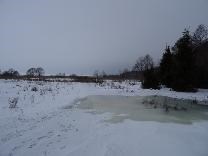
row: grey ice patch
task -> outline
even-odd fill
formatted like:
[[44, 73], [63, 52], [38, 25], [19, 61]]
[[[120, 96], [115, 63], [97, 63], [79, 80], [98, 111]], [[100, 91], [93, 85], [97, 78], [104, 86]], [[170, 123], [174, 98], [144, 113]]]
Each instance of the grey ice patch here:
[[198, 104], [199, 101], [178, 99], [161, 96], [147, 96], [143, 97], [139, 96], [130, 97], [126, 96], [89, 96], [82, 100], [81, 103], [76, 107], [84, 110], [93, 114], [98, 114], [107, 112], [113, 114], [111, 118], [104, 121], [114, 123], [125, 121], [123, 120], [127, 119], [138, 121], [148, 121], [165, 122], [169, 122], [185, 124], [191, 124], [194, 122], [204, 120], [208, 120], [208, 106]]

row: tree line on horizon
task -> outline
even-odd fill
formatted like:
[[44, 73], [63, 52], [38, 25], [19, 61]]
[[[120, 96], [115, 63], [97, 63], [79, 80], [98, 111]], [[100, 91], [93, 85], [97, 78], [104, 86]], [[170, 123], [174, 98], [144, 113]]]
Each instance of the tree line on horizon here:
[[[181, 36], [175, 43], [172, 47], [166, 45], [165, 50], [158, 66], [155, 66], [154, 62], [152, 57], [148, 54], [143, 57], [139, 57], [132, 69], [133, 70], [124, 69], [124, 71], [117, 75], [107, 75], [104, 71], [100, 72], [97, 69], [94, 73], [94, 77], [97, 79], [107, 78], [128, 79], [137, 79], [142, 81], [142, 87], [145, 88], [159, 89], [163, 85], [176, 91], [196, 91], [197, 88], [208, 88], [208, 64], [207, 66], [208, 58], [208, 30], [206, 26], [201, 24], [197, 28], [192, 34], [187, 28], [183, 31]], [[43, 77], [45, 73], [44, 69], [41, 67], [36, 68], [31, 68], [27, 70], [25, 76], [30, 77]], [[12, 69], [3, 72], [2, 73], [0, 69], [0, 78], [16, 78], [20, 76], [19, 71]], [[65, 77], [65, 73], [60, 73], [55, 76]], [[80, 77], [73, 74], [72, 77]]]
[[[31, 77], [39, 77], [44, 76], [45, 72], [43, 68], [41, 67], [36, 67], [38, 68], [31, 67], [33, 68], [29, 68], [26, 72], [26, 76]], [[9, 68], [11, 69], [4, 71], [2, 73], [0, 69], [0, 76], [4, 78], [16, 78], [20, 76], [20, 73], [16, 70], [12, 68]]]

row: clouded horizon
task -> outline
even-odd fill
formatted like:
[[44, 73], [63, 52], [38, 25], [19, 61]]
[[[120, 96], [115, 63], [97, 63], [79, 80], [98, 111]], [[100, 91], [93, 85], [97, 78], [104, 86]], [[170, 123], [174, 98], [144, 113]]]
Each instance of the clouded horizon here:
[[173, 45], [184, 29], [190, 27], [190, 31], [194, 31], [199, 24], [203, 24], [208, 25], [208, 0], [127, 0], [17, 0], [0, 0], [0, 70], [6, 70], [9, 68], [16, 68], [20, 73], [24, 73], [28, 68], [41, 66], [45, 69], [46, 73], [55, 74], [60, 72], [64, 72], [68, 74], [91, 74], [96, 70], [104, 70], [108, 73], [116, 73], [124, 68], [130, 68], [135, 62], [137, 58], [148, 53], [154, 58], [156, 63], [161, 56], [166, 43]]

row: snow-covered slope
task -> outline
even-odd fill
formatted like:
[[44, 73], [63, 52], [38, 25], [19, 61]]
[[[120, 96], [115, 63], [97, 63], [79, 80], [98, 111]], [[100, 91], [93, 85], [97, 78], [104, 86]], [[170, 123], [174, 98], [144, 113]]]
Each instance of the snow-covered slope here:
[[[208, 127], [208, 122], [198, 122], [191, 125], [187, 125], [168, 123], [146, 122], [139, 122], [127, 120], [121, 123], [113, 124], [102, 122], [111, 116], [111, 113], [97, 114], [90, 114], [77, 108], [67, 109], [74, 105], [77, 99], [90, 95], [119, 95], [132, 96], [137, 95], [141, 96], [154, 95], [160, 95], [179, 98], [203, 100], [208, 100], [208, 90], [201, 90], [196, 93], [177, 93], [164, 88], [160, 90], [145, 90], [140, 88], [140, 83], [127, 81], [121, 83], [117, 82], [107, 81], [104, 85], [100, 86], [93, 84], [76, 83], [40, 82], [12, 81], [10, 80], [0, 80], [0, 156], [38, 156], [44, 155], [53, 156], [93, 156], [115, 156], [138, 155], [183, 156], [203, 156], [208, 155], [208, 135], [207, 131]], [[14, 98], [19, 99], [15, 108], [10, 108], [11, 102]]]

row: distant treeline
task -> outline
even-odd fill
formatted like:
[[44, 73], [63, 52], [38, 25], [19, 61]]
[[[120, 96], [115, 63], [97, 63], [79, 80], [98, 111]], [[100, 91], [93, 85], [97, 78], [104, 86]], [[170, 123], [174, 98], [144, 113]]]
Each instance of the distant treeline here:
[[195, 91], [199, 88], [208, 88], [208, 28], [204, 25], [199, 25], [197, 29], [192, 33], [186, 28], [182, 33], [182, 35], [176, 42], [173, 46], [166, 45], [165, 50], [161, 59], [159, 65], [156, 66], [151, 56], [147, 54], [147, 55], [143, 57], [139, 57], [135, 64], [131, 70], [125, 69], [119, 74], [111, 75], [106, 74], [104, 71], [100, 72], [96, 70], [93, 76], [78, 76], [74, 74], [67, 76], [63, 73], [60, 73], [56, 75], [44, 76], [45, 72], [43, 68], [40, 67], [36, 68], [31, 68], [27, 70], [25, 75], [20, 75], [18, 71], [13, 69], [8, 70], [3, 72], [0, 71], [0, 78], [7, 79], [18, 79], [43, 81], [62, 81], [85, 82], [91, 82], [102, 83], [102, 81], [106, 79], [117, 80], [124, 80], [128, 79], [139, 80], [142, 82], [142, 88], [148, 88], [159, 89], [163, 85], [176, 91]]
[[102, 80], [108, 80], [108, 79], [112, 80], [116, 80], [120, 81], [121, 80], [132, 79], [141, 80], [141, 73], [136, 71], [128, 71], [127, 73], [125, 69], [125, 71], [120, 73], [121, 74], [106, 74], [104, 71], [100, 72], [97, 69], [92, 76], [80, 76], [75, 74], [67, 75], [64, 73], [59, 73], [55, 75], [45, 75], [45, 71], [42, 67], [34, 68], [35, 67], [28, 69], [25, 74], [21, 75], [18, 71], [12, 68], [8, 70], [1, 72], [0, 70], [0, 78], [3, 79], [15, 79], [37, 81], [56, 81], [69, 82], [67, 81], [74, 82], [85, 82], [100, 83], [104, 81]]

